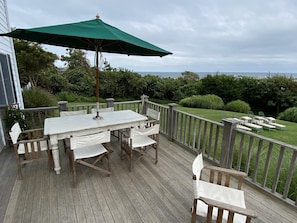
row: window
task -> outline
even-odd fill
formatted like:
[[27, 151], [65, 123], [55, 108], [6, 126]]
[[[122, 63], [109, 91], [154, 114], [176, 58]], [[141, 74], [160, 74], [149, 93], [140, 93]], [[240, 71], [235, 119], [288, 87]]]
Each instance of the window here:
[[16, 95], [14, 86], [13, 82], [12, 71], [11, 61], [9, 55], [5, 55], [0, 53], [0, 106], [13, 104], [16, 103]]

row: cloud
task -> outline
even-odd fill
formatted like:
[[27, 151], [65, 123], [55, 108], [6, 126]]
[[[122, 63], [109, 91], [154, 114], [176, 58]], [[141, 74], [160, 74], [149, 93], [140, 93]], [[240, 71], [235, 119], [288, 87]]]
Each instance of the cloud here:
[[[287, 72], [297, 72], [297, 43], [296, 39], [297, 29], [297, 2], [293, 0], [264, 0], [260, 1], [254, 0], [247, 1], [227, 0], [222, 1], [212, 0], [205, 1], [201, 0], [172, 1], [164, 0], [139, 1], [135, 0], [120, 1], [114, 0], [104, 1], [96, 0], [74, 1], [69, 0], [59, 1], [55, 0], [43, 2], [35, 0], [25, 1], [11, 0], [7, 2], [11, 26], [25, 28], [75, 22], [95, 18], [96, 13], [100, 14], [102, 20], [131, 34], [172, 52], [174, 54], [163, 58], [129, 57], [121, 55], [105, 54], [106, 59], [115, 67], [122, 67], [136, 71], [174, 71], [181, 72], [186, 70], [195, 71], [228, 71]], [[63, 54], [65, 49], [45, 47]], [[93, 53], [87, 52], [91, 61]]]

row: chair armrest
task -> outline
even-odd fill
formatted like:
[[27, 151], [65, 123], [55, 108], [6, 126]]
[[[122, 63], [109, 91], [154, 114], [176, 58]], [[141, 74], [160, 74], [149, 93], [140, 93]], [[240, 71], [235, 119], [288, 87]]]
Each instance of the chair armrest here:
[[149, 119], [144, 123], [149, 124], [157, 124], [160, 122], [157, 120], [153, 119]]
[[[248, 175], [244, 172], [235, 170], [224, 168], [219, 167], [215, 166], [204, 166], [206, 167], [202, 168], [210, 171], [209, 178], [209, 182], [218, 184], [223, 185], [229, 188], [231, 181], [232, 176], [233, 178], [237, 179], [237, 189], [241, 189], [243, 182], [244, 178]], [[217, 176], [217, 177], [214, 176], [218, 175]]]
[[[249, 209], [243, 208], [225, 203], [221, 202], [206, 198], [202, 197], [198, 198], [210, 207], [215, 207], [222, 210], [228, 211], [230, 215], [230, 212], [240, 214], [250, 218], [255, 218], [257, 217], [257, 213], [254, 211]], [[207, 217], [209, 214], [208, 212]]]
[[23, 144], [36, 142], [48, 140], [48, 137], [43, 137], [41, 138], [34, 139], [20, 140], [18, 142], [19, 144]]
[[204, 166], [204, 169], [207, 169], [215, 171], [224, 173], [239, 177], [245, 177], [248, 175], [244, 172], [231, 169], [224, 168], [215, 166]]
[[28, 139], [41, 138], [45, 135], [43, 135], [44, 133], [44, 129], [42, 128], [36, 128], [38, 129], [33, 129], [25, 130], [21, 132], [22, 137], [19, 139]]
[[31, 129], [22, 131], [22, 133], [26, 133], [25, 134], [32, 132], [37, 132], [42, 131], [43, 133], [44, 129], [42, 128], [39, 128], [35, 129]]

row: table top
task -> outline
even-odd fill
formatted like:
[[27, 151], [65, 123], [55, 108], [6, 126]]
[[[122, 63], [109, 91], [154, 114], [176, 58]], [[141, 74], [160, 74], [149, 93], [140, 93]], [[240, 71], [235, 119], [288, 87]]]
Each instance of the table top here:
[[147, 117], [130, 110], [120, 110], [122, 111], [107, 112], [103, 112], [99, 114], [102, 119], [94, 119], [95, 114], [89, 114], [69, 116], [61, 117], [57, 117], [49, 118], [45, 119], [44, 128], [44, 135], [50, 135], [61, 134], [69, 132], [75, 132], [87, 130], [92, 129], [105, 128], [111, 130], [117, 130], [123, 128], [127, 128], [131, 124], [139, 122], [143, 122], [147, 120]]

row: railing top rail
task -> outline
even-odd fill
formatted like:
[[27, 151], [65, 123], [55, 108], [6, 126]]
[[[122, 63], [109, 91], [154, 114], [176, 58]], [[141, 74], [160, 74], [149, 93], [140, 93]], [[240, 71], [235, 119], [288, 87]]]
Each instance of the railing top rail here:
[[169, 108], [170, 107], [166, 105], [162, 105], [154, 102], [148, 101], [148, 103], [156, 106], [165, 108]]
[[296, 146], [283, 142], [270, 138], [263, 136], [260, 135], [255, 133], [246, 131], [239, 129], [235, 129], [235, 131], [236, 131], [249, 136], [258, 138], [262, 140], [266, 141], [279, 145], [284, 146], [286, 147], [294, 150], [297, 151], [297, 146]]
[[50, 110], [59, 109], [59, 106], [53, 106], [49, 107], [44, 107], [30, 108], [26, 108], [20, 110], [24, 111], [39, 111]]
[[118, 102], [114, 102], [114, 104], [129, 104], [136, 103], [140, 103], [143, 101], [139, 100], [136, 100], [132, 101], [128, 101]]
[[[84, 107], [91, 106], [96, 106], [96, 103], [92, 103], [84, 104], [85, 103], [78, 105], [68, 105], [68, 107], [79, 107], [86, 106]], [[98, 103], [101, 104], [107, 104], [105, 102], [103, 103]]]
[[181, 113], [182, 114], [187, 115], [191, 117], [200, 119], [200, 120], [208, 122], [214, 124], [218, 125], [223, 127], [224, 125], [224, 124], [214, 121], [208, 119], [195, 115], [182, 111], [178, 110], [177, 112]]

